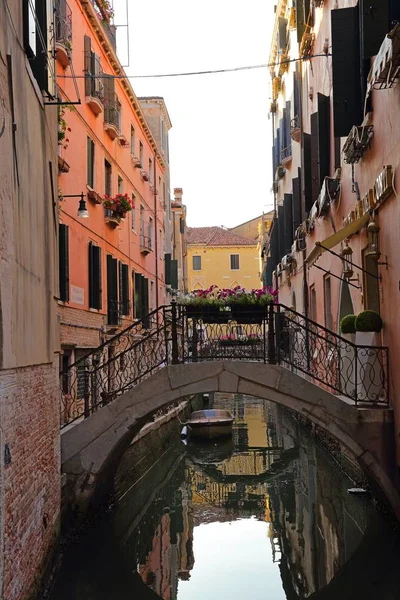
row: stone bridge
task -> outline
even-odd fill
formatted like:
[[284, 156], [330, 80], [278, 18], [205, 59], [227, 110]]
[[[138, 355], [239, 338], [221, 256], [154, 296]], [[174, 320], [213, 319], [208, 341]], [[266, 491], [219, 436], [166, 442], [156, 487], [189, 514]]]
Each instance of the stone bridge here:
[[400, 520], [400, 498], [391, 481], [390, 470], [391, 441], [393, 433], [392, 412], [389, 408], [357, 408], [350, 400], [333, 395], [310, 381], [279, 365], [223, 360], [215, 361], [170, 365], [163, 367], [109, 404], [99, 409], [87, 418], [63, 430], [61, 435], [62, 455], [62, 471], [67, 480], [68, 500], [84, 511], [94, 494], [100, 495], [102, 483], [107, 480], [107, 474], [112, 471], [132, 439], [154, 412], [162, 407], [194, 394], [216, 392], [244, 394], [275, 402], [300, 414], [325, 430], [344, 445], [357, 459], [361, 467], [371, 479], [377, 483], [396, 515]]

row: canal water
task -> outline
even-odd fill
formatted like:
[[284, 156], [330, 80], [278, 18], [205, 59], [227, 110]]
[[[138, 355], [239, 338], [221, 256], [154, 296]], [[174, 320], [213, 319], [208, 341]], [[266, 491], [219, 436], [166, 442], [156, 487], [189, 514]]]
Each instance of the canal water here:
[[291, 600], [307, 598], [314, 600], [398, 600], [400, 596], [400, 537], [395, 527], [380, 514], [370, 496], [357, 496], [347, 493], [355, 485], [327, 452], [292, 415], [277, 405], [241, 395], [220, 395], [215, 396], [213, 407], [230, 409], [235, 419], [232, 439], [216, 443], [185, 445], [179, 438], [180, 427], [176, 421], [130, 446], [122, 459], [114, 479], [114, 502], [108, 511], [66, 553], [50, 600], [241, 600]]

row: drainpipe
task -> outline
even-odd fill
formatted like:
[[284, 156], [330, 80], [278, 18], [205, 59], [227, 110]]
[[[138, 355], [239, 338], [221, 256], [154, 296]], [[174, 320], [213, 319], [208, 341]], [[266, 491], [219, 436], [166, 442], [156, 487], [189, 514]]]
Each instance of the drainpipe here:
[[155, 233], [154, 239], [155, 243], [155, 269], [156, 301], [156, 308], [160, 307], [159, 306], [159, 292], [158, 279], [159, 281], [158, 272], [158, 267], [159, 269], [158, 260], [158, 240], [157, 233], [158, 229], [157, 218], [157, 183], [156, 162], [157, 158], [155, 153], [154, 155], [153, 177], [154, 201], [154, 211]]

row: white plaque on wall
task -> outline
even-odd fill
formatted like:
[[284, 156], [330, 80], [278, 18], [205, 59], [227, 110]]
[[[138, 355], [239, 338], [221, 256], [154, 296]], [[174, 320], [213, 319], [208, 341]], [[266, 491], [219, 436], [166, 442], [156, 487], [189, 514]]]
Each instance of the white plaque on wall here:
[[84, 289], [73, 285], [71, 285], [71, 302], [82, 305], [84, 304]]

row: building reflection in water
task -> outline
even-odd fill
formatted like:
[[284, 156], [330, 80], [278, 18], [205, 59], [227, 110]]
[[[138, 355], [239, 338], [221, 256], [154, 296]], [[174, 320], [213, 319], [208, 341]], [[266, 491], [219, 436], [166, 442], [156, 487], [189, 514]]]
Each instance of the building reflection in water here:
[[[123, 457], [114, 480], [117, 503], [105, 521], [84, 543], [81, 550], [65, 568], [57, 583], [54, 600], [90, 598], [94, 600], [125, 600], [129, 597], [179, 599], [181, 592], [195, 581], [196, 564], [193, 550], [197, 527], [204, 524], [232, 522], [249, 518], [267, 523], [265, 543], [271, 546], [268, 561], [272, 562], [283, 594], [289, 600], [308, 598], [312, 600], [382, 599], [398, 597], [397, 565], [400, 555], [398, 537], [389, 532], [380, 516], [371, 519], [371, 510], [366, 501], [348, 494], [349, 480], [292, 415], [277, 405], [245, 396], [218, 394], [214, 400], [214, 407], [229, 409], [236, 416], [232, 439], [210, 444], [190, 444], [185, 448], [178, 437], [179, 432], [174, 422], [144, 438], [145, 443], [132, 444]], [[391, 595], [368, 595], [377, 581], [386, 581]], [[251, 547], [245, 550], [251, 556]]]
[[177, 598], [178, 579], [188, 580], [195, 561], [193, 554], [193, 536], [195, 527], [205, 523], [231, 521], [252, 516], [269, 523], [269, 537], [274, 561], [280, 563], [282, 582], [288, 598], [304, 598], [326, 586], [360, 543], [367, 525], [368, 510], [364, 503], [348, 494], [349, 480], [337, 469], [333, 467], [332, 462], [288, 413], [276, 405], [240, 395], [217, 395], [214, 407], [230, 409], [235, 418], [232, 442], [226, 442], [216, 447], [190, 445], [174, 476], [149, 508], [126, 545], [133, 545], [139, 572], [146, 583], [164, 600]]

